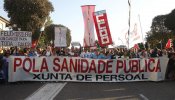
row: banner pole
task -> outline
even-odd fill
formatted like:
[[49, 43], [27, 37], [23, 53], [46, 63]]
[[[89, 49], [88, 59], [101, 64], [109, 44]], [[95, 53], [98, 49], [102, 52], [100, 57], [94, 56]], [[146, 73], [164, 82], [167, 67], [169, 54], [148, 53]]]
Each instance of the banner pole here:
[[128, 23], [129, 27], [128, 32], [128, 50], [129, 48], [129, 42], [130, 30], [130, 23], [131, 11], [131, 0], [128, 0], [129, 10], [129, 14]]

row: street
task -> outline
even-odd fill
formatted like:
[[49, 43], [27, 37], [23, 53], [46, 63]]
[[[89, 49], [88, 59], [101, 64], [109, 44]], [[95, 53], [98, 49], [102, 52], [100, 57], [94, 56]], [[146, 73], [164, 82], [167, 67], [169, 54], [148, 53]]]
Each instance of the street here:
[[[113, 83], [93, 83], [73, 82], [19, 82], [7, 84], [0, 84], [0, 100], [49, 100], [53, 99], [54, 100], [175, 100], [175, 81], [164, 81], [160, 82], [133, 82]], [[54, 91], [53, 87], [58, 87], [56, 91], [55, 92]], [[45, 88], [46, 86], [48, 90], [43, 89]], [[54, 92], [55, 93], [51, 94], [50, 93], [52, 92]], [[43, 95], [40, 91], [42, 91]], [[41, 93], [36, 93], [39, 92]]]

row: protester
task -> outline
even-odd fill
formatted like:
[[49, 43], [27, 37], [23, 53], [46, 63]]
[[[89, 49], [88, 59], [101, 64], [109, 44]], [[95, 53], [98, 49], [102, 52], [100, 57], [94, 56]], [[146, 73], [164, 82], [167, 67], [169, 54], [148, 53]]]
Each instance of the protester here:
[[98, 50], [94, 50], [94, 53], [92, 55], [92, 59], [97, 59], [99, 54], [99, 51]]
[[100, 51], [100, 52], [97, 58], [100, 59], [106, 59], [105, 52], [105, 50], [104, 50]]
[[5, 79], [4, 69], [3, 71], [4, 64], [3, 55], [0, 55], [0, 82], [3, 82]]
[[169, 52], [169, 59], [166, 71], [165, 78], [166, 79], [175, 80], [175, 52], [171, 52], [170, 54]]
[[[1, 61], [0, 62], [0, 79], [3, 79], [8, 80], [8, 68], [9, 56], [22, 56], [35, 57], [46, 56], [44, 57], [57, 56], [76, 57], [78, 57], [90, 59], [120, 59], [125, 58], [129, 59], [136, 58], [142, 58], [157, 57], [161, 57], [168, 54], [169, 60], [167, 67], [166, 74], [166, 79], [169, 79], [174, 80], [175, 78], [175, 54], [173, 50], [174, 49], [164, 50], [160, 50], [156, 48], [151, 50], [141, 49], [136, 51], [132, 50], [120, 49], [112, 48], [114, 49], [108, 48], [91, 49], [87, 48], [83, 50], [82, 51], [80, 55], [80, 49], [73, 47], [71, 49], [64, 47], [65, 48], [61, 48], [59, 47], [51, 49], [53, 48], [51, 46], [47, 46], [47, 47], [41, 50], [38, 48], [21, 48], [13, 47], [9, 49], [0, 50], [1, 54], [2, 53], [4, 54], [0, 56]], [[3, 55], [3, 59], [2, 57]]]
[[45, 57], [46, 55], [47, 57], [52, 55], [52, 50], [51, 46], [47, 46], [46, 51]]
[[158, 57], [158, 49], [156, 48], [155, 47], [152, 51], [150, 56], [153, 57]]
[[69, 49], [68, 48], [64, 48], [64, 56], [68, 56], [66, 57], [70, 56], [69, 51]]

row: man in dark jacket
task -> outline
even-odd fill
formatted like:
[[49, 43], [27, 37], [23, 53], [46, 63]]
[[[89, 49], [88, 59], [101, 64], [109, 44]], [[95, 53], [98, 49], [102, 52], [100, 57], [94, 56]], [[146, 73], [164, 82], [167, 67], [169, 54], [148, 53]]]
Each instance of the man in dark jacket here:
[[169, 59], [166, 71], [165, 78], [166, 79], [175, 80], [175, 52], [172, 52], [168, 54]]

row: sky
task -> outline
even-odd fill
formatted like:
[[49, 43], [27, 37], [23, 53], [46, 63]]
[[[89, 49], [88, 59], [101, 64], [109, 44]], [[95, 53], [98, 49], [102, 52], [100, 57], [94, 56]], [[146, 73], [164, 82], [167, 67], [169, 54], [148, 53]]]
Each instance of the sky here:
[[[61, 24], [67, 27], [71, 30], [72, 41], [77, 41], [83, 44], [84, 30], [84, 24], [82, 12], [81, 7], [83, 5], [96, 5], [95, 7], [95, 11], [106, 10], [109, 26], [111, 32], [112, 38], [112, 39], [115, 43], [115, 45], [126, 45], [125, 34], [128, 30], [128, 23], [129, 11], [128, 0], [48, 0], [53, 3], [52, 4], [54, 8], [54, 13], [53, 11], [50, 15], [52, 20], [54, 24]], [[152, 23], [152, 20], [155, 16], [167, 14], [171, 12], [175, 8], [174, 3], [175, 5], [175, 0], [131, 0], [131, 25], [130, 29], [132, 32], [135, 22], [139, 23], [139, 28], [143, 31], [139, 33], [144, 36], [142, 37], [144, 38], [146, 34], [146, 32], [150, 31], [150, 27]], [[8, 19], [7, 14], [3, 9], [3, 0], [0, 0], [0, 16], [1, 16]], [[94, 29], [95, 34], [96, 36], [96, 32]]]

